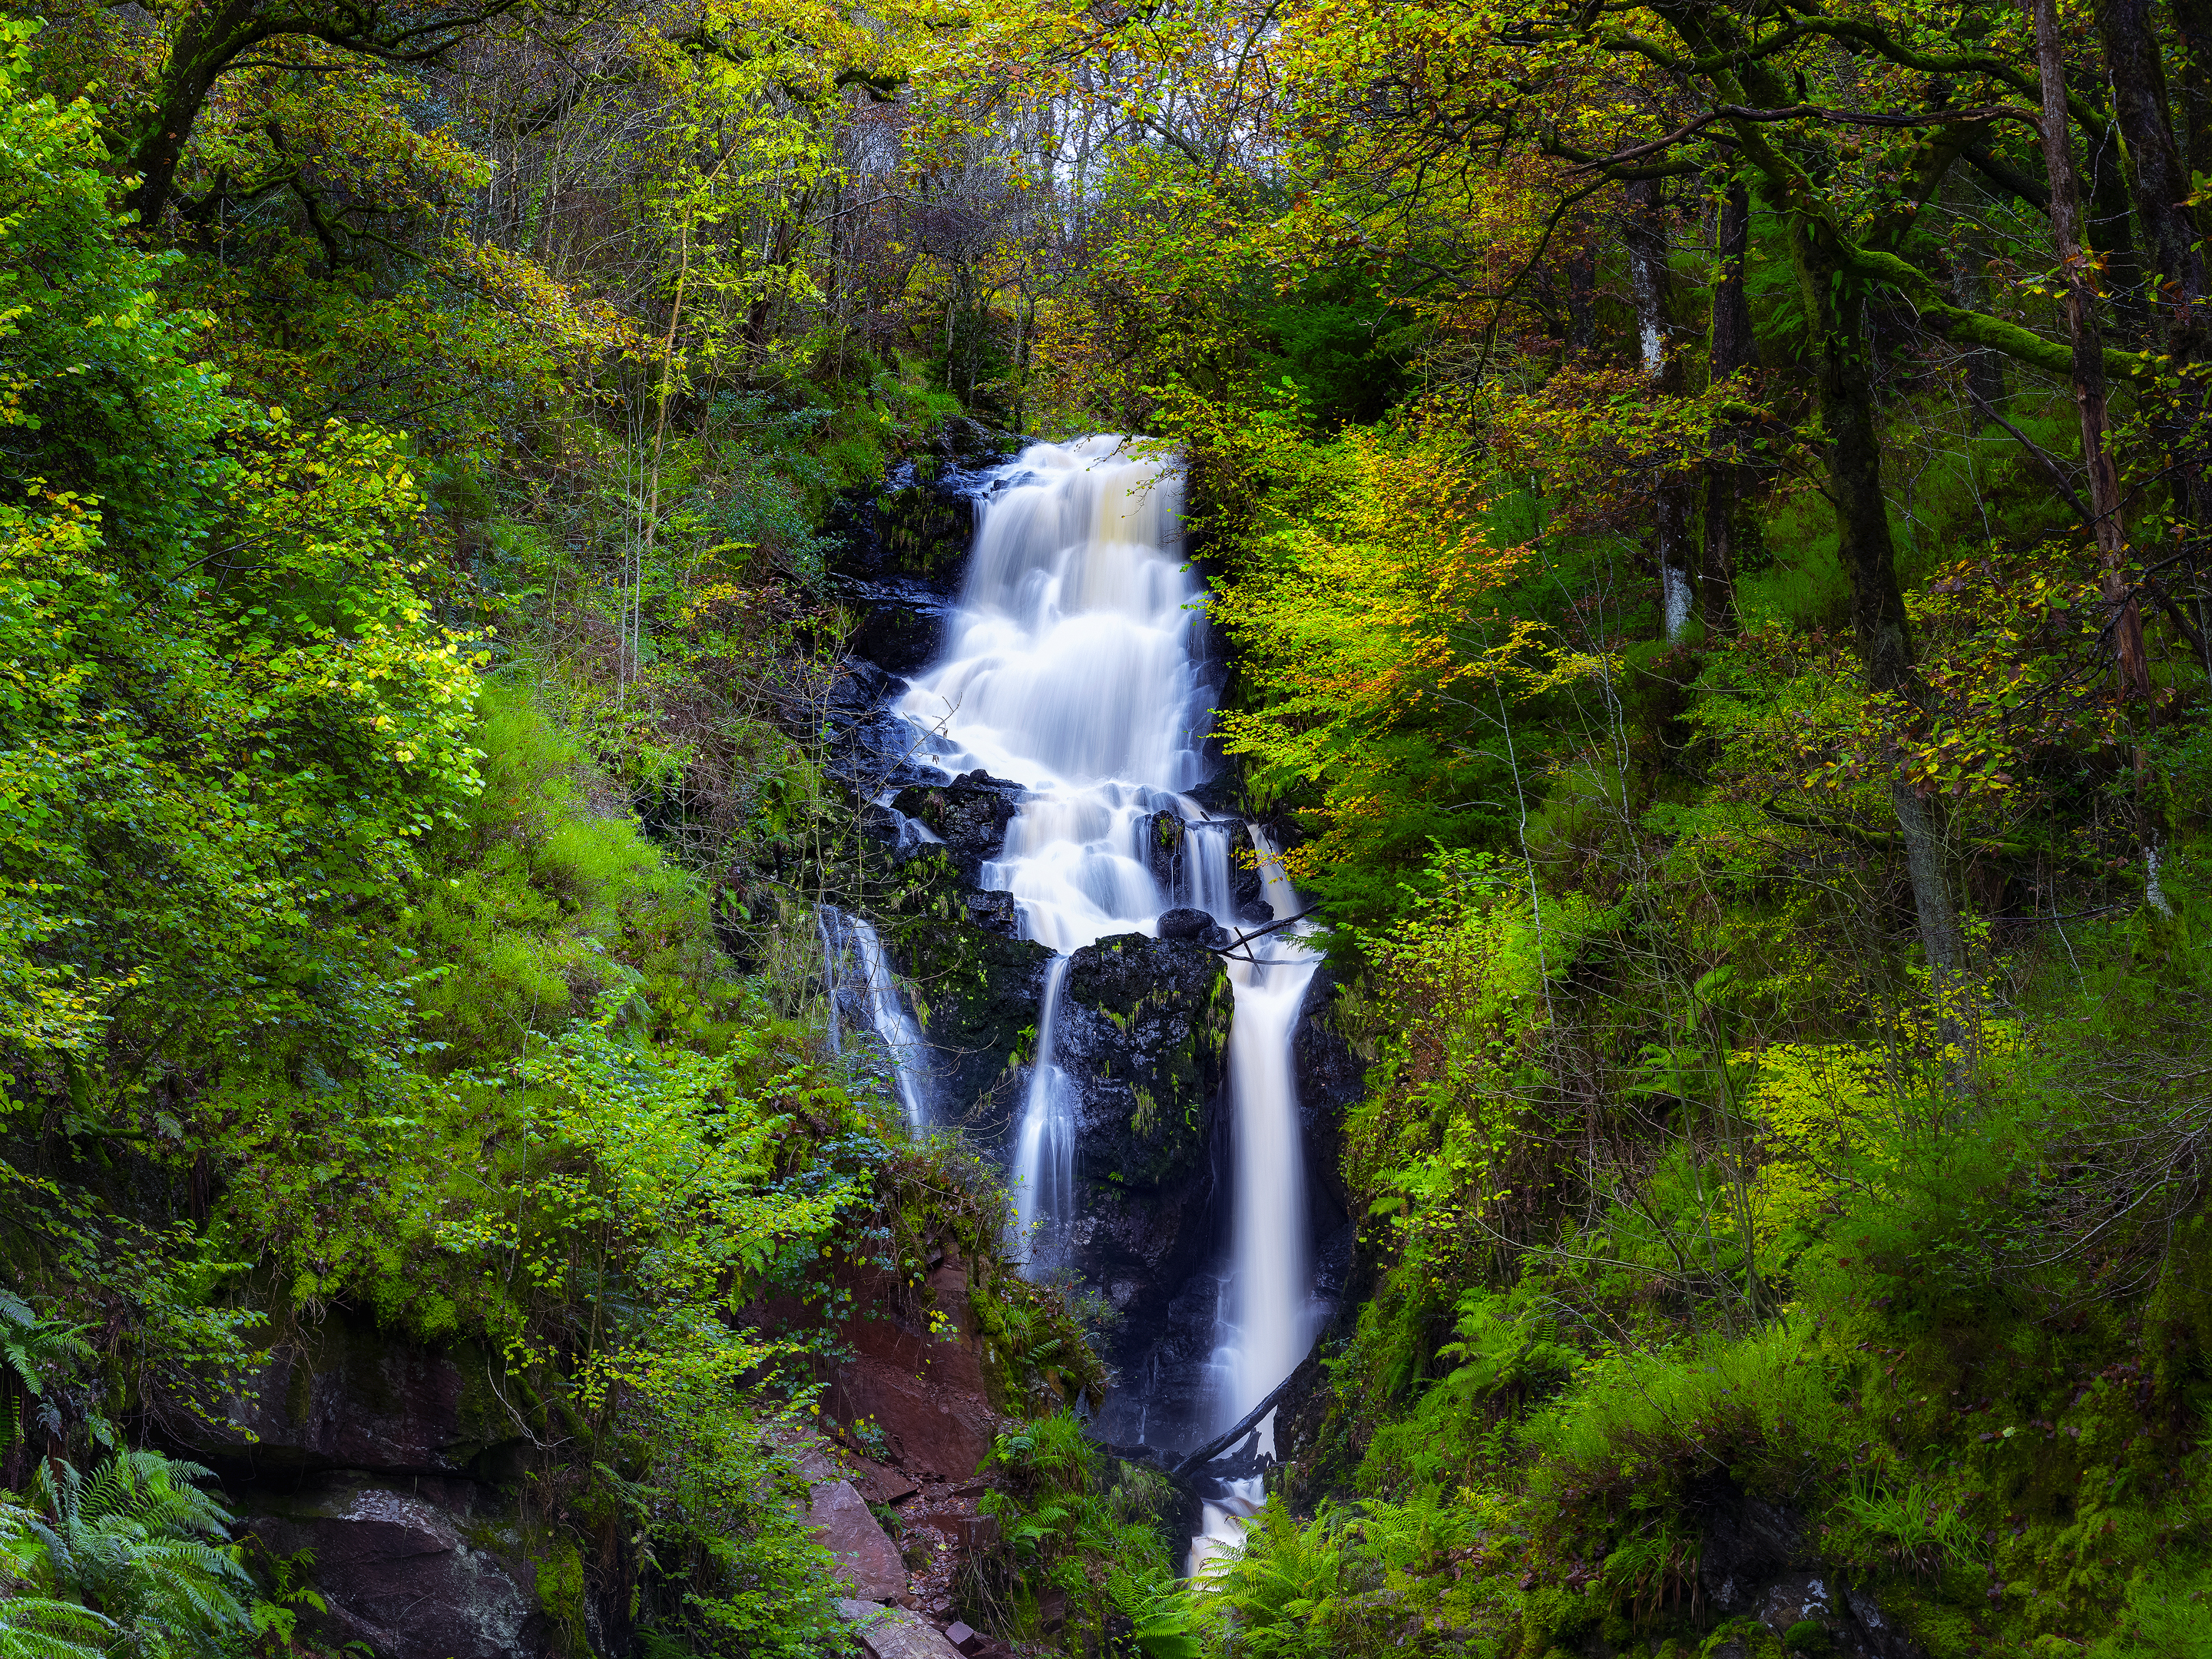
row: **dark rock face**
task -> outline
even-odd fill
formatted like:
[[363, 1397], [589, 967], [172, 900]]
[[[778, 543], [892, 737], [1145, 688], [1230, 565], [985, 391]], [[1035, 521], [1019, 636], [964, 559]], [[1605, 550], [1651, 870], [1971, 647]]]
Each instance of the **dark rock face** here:
[[[1346, 1110], [1359, 1099], [1364, 1090], [1366, 1067], [1336, 1028], [1333, 1010], [1340, 984], [1334, 972], [1325, 965], [1316, 970], [1310, 982], [1292, 1036], [1291, 1060], [1297, 1091], [1314, 1238], [1328, 1239], [1350, 1211], [1351, 1197], [1341, 1179], [1339, 1127]], [[1350, 1288], [1348, 1270], [1338, 1291]]]
[[513, 1514], [482, 1506], [482, 1493], [472, 1483], [339, 1474], [318, 1477], [283, 1498], [256, 1493], [246, 1504], [246, 1527], [277, 1554], [313, 1552], [313, 1578], [328, 1609], [302, 1620], [331, 1648], [360, 1642], [380, 1659], [551, 1659], [568, 1645], [540, 1606], [537, 1571], [526, 1558]]
[[1843, 1659], [1923, 1659], [1923, 1652], [1897, 1621], [1886, 1616], [1875, 1599], [1808, 1552], [1809, 1539], [1801, 1517], [1787, 1508], [1747, 1496], [1724, 1474], [1705, 1483], [1691, 1498], [1704, 1536], [1698, 1575], [1715, 1613], [1722, 1617], [1755, 1618], [1778, 1638], [1814, 1624], [1826, 1632], [1826, 1650]]
[[841, 533], [842, 547], [831, 562], [836, 574], [867, 580], [906, 578], [947, 585], [956, 574], [973, 540], [976, 501], [990, 491], [993, 471], [1019, 451], [1023, 441], [963, 417], [947, 421], [931, 434], [922, 451], [891, 467], [883, 490], [866, 506], [853, 500], [842, 508], [833, 528]]
[[908, 858], [896, 869], [893, 885], [874, 919], [895, 967], [914, 986], [916, 1022], [933, 1050], [935, 1100], [948, 1117], [988, 1133], [1003, 1128], [1018, 1099], [1022, 1073], [1034, 1051], [1036, 1022], [1050, 951], [1047, 946], [1013, 937], [1017, 921], [1010, 895], [979, 893], [965, 878], [950, 848], [930, 845]]
[[1798, 1556], [1803, 1540], [1797, 1518], [1783, 1509], [1746, 1496], [1725, 1475], [1710, 1483], [1693, 1499], [1700, 1515], [1705, 1539], [1698, 1566], [1699, 1582], [1715, 1608], [1725, 1615], [1750, 1613], [1759, 1584], [1783, 1571]]
[[873, 580], [842, 578], [836, 583], [839, 598], [855, 616], [855, 627], [847, 643], [851, 653], [897, 675], [911, 677], [938, 657], [951, 602], [941, 584], [926, 579], [890, 577]]
[[875, 664], [860, 657], [849, 657], [836, 665], [826, 701], [828, 711], [833, 716], [850, 720], [862, 716], [889, 696], [898, 682]]
[[400, 1340], [337, 1316], [276, 1344], [230, 1399], [213, 1402], [215, 1423], [191, 1411], [164, 1414], [173, 1438], [197, 1456], [241, 1478], [337, 1469], [371, 1470], [391, 1474], [457, 1475], [476, 1472], [488, 1453], [515, 1440], [518, 1432], [486, 1381], [485, 1357], [471, 1347], [438, 1351]]
[[1226, 973], [1213, 954], [1186, 942], [1128, 934], [1109, 937], [1073, 953], [1061, 998], [1054, 1057], [1081, 1091], [1079, 1158], [1086, 1179], [1147, 1188], [1191, 1175], [1203, 1156], [1213, 1101], [1223, 1082], [1233, 1002]]
[[1023, 786], [975, 769], [941, 785], [913, 786], [901, 791], [892, 801], [894, 810], [922, 824], [945, 843], [961, 868], [963, 878], [972, 883], [977, 878], [981, 865], [997, 857], [1003, 847], [1006, 829], [1016, 815]]
[[1195, 908], [1178, 908], [1164, 912], [1157, 921], [1157, 932], [1161, 939], [1212, 944], [1219, 927], [1206, 912]]
[[971, 891], [963, 895], [963, 903], [968, 921], [974, 926], [1010, 939], [1017, 937], [1019, 921], [1018, 911], [1012, 892], [994, 891]]
[[1265, 881], [1256, 865], [1256, 849], [1248, 825], [1240, 819], [1231, 832], [1230, 860], [1235, 908], [1239, 918], [1248, 923], [1262, 923], [1273, 920], [1273, 913], [1265, 896]]

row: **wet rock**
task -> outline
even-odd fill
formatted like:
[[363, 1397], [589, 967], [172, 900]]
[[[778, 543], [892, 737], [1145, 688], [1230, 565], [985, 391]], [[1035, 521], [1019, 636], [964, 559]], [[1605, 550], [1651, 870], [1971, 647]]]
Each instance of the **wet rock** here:
[[1158, 920], [1157, 931], [1160, 939], [1212, 945], [1217, 942], [1217, 934], [1224, 942], [1227, 936], [1206, 912], [1195, 908], [1178, 908], [1164, 912]]
[[809, 1529], [836, 1559], [838, 1574], [866, 1600], [885, 1601], [906, 1592], [908, 1579], [902, 1557], [850, 1482], [841, 1478], [813, 1486], [807, 1522]]
[[[1312, 1237], [1328, 1239], [1353, 1206], [1342, 1177], [1341, 1126], [1345, 1112], [1364, 1094], [1366, 1067], [1339, 1030], [1335, 1011], [1340, 981], [1325, 964], [1310, 979], [1292, 1035], [1291, 1060], [1298, 1096], [1301, 1132], [1306, 1167]], [[1347, 1269], [1337, 1295], [1346, 1297], [1359, 1293]]]
[[1163, 811], [1151, 815], [1144, 838], [1149, 869], [1165, 893], [1176, 896], [1187, 890], [1183, 861], [1188, 828], [1181, 815], [1170, 811]]
[[1746, 1495], [1723, 1475], [1708, 1482], [1692, 1499], [1702, 1523], [1703, 1541], [1698, 1560], [1698, 1578], [1712, 1606], [1723, 1614], [1741, 1614], [1753, 1605], [1760, 1585], [1789, 1566], [1802, 1546], [1802, 1527], [1788, 1511]]
[[1006, 829], [1016, 815], [1024, 786], [975, 769], [941, 785], [909, 787], [899, 792], [891, 803], [894, 810], [922, 824], [946, 844], [968, 881], [975, 881], [982, 864], [996, 858], [1003, 847]]
[[1256, 849], [1249, 826], [1240, 819], [1231, 832], [1230, 862], [1233, 901], [1237, 915], [1247, 924], [1263, 923], [1274, 920], [1273, 910], [1267, 900], [1264, 878], [1256, 865]]
[[854, 617], [854, 626], [847, 641], [847, 650], [893, 674], [911, 677], [933, 662], [941, 651], [951, 601], [946, 581], [893, 576], [870, 580], [847, 577], [836, 583], [838, 599]]
[[963, 894], [962, 900], [970, 925], [1012, 939], [1018, 936], [1019, 922], [1018, 911], [1012, 893], [1000, 890], [978, 890]]
[[1243, 780], [1235, 769], [1225, 769], [1210, 779], [1185, 792], [1190, 799], [1210, 813], [1231, 817], [1243, 817], [1245, 805]]
[[920, 849], [900, 866], [873, 919], [894, 967], [912, 987], [915, 1018], [930, 1048], [933, 1096], [938, 1109], [987, 1133], [1003, 1129], [1018, 1095], [1022, 1075], [1034, 1052], [1035, 1028], [1050, 949], [1012, 936], [1011, 897], [981, 895], [963, 878], [949, 848], [932, 846]]
[[302, 1613], [302, 1625], [331, 1650], [359, 1644], [378, 1659], [548, 1659], [566, 1651], [566, 1644], [539, 1604], [536, 1570], [526, 1558], [512, 1516], [478, 1513], [479, 1493], [471, 1482], [410, 1479], [404, 1486], [362, 1474], [318, 1476], [282, 1498], [256, 1494], [245, 1505], [245, 1526], [277, 1555], [313, 1552], [314, 1583], [327, 1607]]
[[878, 706], [901, 683], [882, 668], [863, 658], [852, 657], [836, 665], [825, 704], [831, 717], [853, 720]]
[[941, 427], [921, 453], [894, 465], [873, 505], [871, 568], [862, 574], [880, 577], [923, 578], [949, 582], [964, 561], [973, 541], [979, 505], [998, 482], [994, 472], [1019, 448], [1019, 441], [964, 420]]
[[1079, 1091], [1079, 1158], [1086, 1180], [1147, 1188], [1188, 1175], [1203, 1157], [1213, 1102], [1223, 1083], [1234, 997], [1220, 959], [1190, 942], [1126, 934], [1109, 937], [1074, 952], [1062, 994], [1054, 1057]]
[[863, 1601], [847, 1600], [837, 1602], [838, 1613], [851, 1626], [863, 1650], [873, 1659], [963, 1659], [963, 1650], [921, 1614], [902, 1608], [885, 1607]]

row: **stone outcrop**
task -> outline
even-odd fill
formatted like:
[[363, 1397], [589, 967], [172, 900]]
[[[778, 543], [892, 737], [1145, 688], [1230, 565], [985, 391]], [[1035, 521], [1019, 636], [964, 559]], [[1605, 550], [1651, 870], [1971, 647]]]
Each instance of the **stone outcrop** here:
[[1224, 1076], [1233, 996], [1219, 957], [1192, 943], [1134, 934], [1110, 936], [1074, 952], [1062, 990], [1054, 1057], [1079, 1091], [1079, 1169], [1086, 1181], [1147, 1189], [1190, 1176], [1202, 1161], [1214, 1105]]
[[1187, 831], [1184, 819], [1174, 811], [1163, 811], [1152, 814], [1147, 823], [1144, 841], [1149, 870], [1166, 894], [1176, 895], [1184, 890], [1183, 869]]
[[1042, 945], [1015, 938], [1016, 921], [1010, 896], [983, 894], [964, 881], [948, 849], [932, 846], [901, 865], [874, 921], [896, 969], [913, 988], [913, 1012], [931, 1049], [933, 1097], [947, 1121], [965, 1123], [985, 1135], [1003, 1133], [1011, 1119], [1034, 1048], [1036, 1023], [1051, 951]]
[[335, 1313], [318, 1326], [300, 1328], [271, 1346], [258, 1367], [242, 1376], [234, 1393], [191, 1410], [176, 1401], [161, 1413], [171, 1439], [230, 1475], [246, 1479], [337, 1469], [368, 1470], [392, 1475], [461, 1475], [483, 1472], [487, 1455], [515, 1441], [520, 1431], [497, 1399], [484, 1354], [471, 1346], [436, 1350], [398, 1340]]
[[989, 472], [1019, 451], [1023, 440], [957, 416], [939, 424], [919, 451], [891, 466], [884, 489], [867, 501], [848, 497], [829, 527], [840, 544], [831, 560], [832, 572], [853, 580], [919, 580], [944, 586], [956, 576], [973, 540], [976, 502], [990, 488]]
[[568, 1647], [540, 1603], [537, 1569], [526, 1556], [510, 1509], [493, 1503], [476, 1483], [345, 1473], [308, 1477], [291, 1493], [250, 1491], [242, 1506], [245, 1527], [277, 1556], [312, 1551], [313, 1580], [326, 1608], [304, 1614], [303, 1623], [331, 1650], [358, 1643], [380, 1659], [552, 1659]]
[[964, 1650], [930, 1621], [912, 1612], [855, 1600], [839, 1602], [838, 1608], [869, 1659], [964, 1659]]

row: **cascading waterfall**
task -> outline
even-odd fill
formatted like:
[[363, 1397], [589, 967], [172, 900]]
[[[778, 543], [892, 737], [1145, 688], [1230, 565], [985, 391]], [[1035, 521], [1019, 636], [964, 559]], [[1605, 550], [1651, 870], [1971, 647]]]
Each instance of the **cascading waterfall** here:
[[[1191, 904], [1237, 928], [1230, 824], [1212, 821], [1184, 794], [1206, 775], [1201, 744], [1212, 716], [1200, 657], [1199, 586], [1181, 564], [1176, 477], [1115, 437], [1025, 451], [982, 514], [967, 578], [939, 662], [913, 682], [895, 708], [916, 728], [920, 756], [951, 773], [981, 769], [1026, 787], [996, 860], [983, 866], [981, 884], [1014, 895], [1023, 934], [1055, 951], [1039, 1012], [1036, 1050], [1010, 1171], [1032, 1274], [1060, 1267], [1075, 1206], [1073, 1115], [1053, 1044], [1069, 953], [1109, 933], [1151, 933], [1170, 903]], [[1311, 1330], [1310, 1246], [1291, 1037], [1315, 961], [1296, 939], [1277, 933], [1254, 942], [1251, 961], [1232, 961], [1233, 1243], [1212, 1364], [1215, 1427], [1225, 1426], [1250, 1409], [1303, 1358]], [[1182, 893], [1165, 895], [1150, 869], [1145, 841], [1151, 815], [1170, 808], [1193, 822]], [[1270, 905], [1279, 917], [1294, 914], [1295, 897], [1258, 836]], [[1233, 1534], [1226, 1510], [1209, 1516], [1209, 1533]]]
[[1006, 489], [986, 507], [942, 659], [910, 685], [896, 710], [920, 729], [920, 752], [950, 772], [981, 769], [1027, 786], [997, 860], [983, 866], [981, 884], [1014, 895], [1023, 934], [1057, 951], [1040, 1009], [1035, 1062], [1017, 1136], [1012, 1176], [1031, 1273], [1048, 1272], [1063, 1260], [1062, 1237], [1073, 1216], [1074, 1126], [1063, 1079], [1052, 1062], [1054, 1030], [1067, 954], [1109, 933], [1151, 931], [1164, 904], [1142, 845], [1147, 819], [1204, 775], [1200, 744], [1211, 714], [1197, 664], [1198, 591], [1178, 556], [1176, 481], [1158, 462], [1132, 455], [1120, 439], [1095, 437], [1071, 446], [1034, 446], [1013, 466]]
[[1055, 1061], [1054, 1042], [1060, 996], [1070, 959], [1062, 954], [1050, 963], [1039, 1012], [1037, 1044], [1015, 1151], [1017, 1228], [1030, 1271], [1042, 1273], [1060, 1266], [1060, 1244], [1074, 1218], [1073, 1179], [1076, 1126], [1066, 1095], [1066, 1079]]

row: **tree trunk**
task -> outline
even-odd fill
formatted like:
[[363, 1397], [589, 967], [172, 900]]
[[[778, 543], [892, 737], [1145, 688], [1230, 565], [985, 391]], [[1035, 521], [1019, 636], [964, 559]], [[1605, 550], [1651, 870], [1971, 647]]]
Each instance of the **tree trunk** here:
[[143, 115], [116, 147], [128, 156], [127, 169], [139, 180], [124, 197], [125, 207], [137, 212], [141, 227], [154, 227], [167, 205], [191, 128], [216, 79], [240, 53], [264, 37], [252, 24], [258, 0], [229, 0], [229, 3], [186, 9], [183, 23], [162, 66], [149, 113]]
[[2095, 307], [2095, 275], [2084, 250], [2079, 188], [2067, 115], [2063, 39], [2059, 33], [2054, 0], [2033, 0], [2044, 106], [2045, 154], [2051, 189], [2051, 223], [2067, 281], [2066, 313], [2073, 347], [2072, 375], [2099, 558], [2100, 592], [2114, 616], [2115, 654], [2124, 696], [2133, 698], [2148, 695], [2148, 679], [2140, 608], [2126, 579], [2126, 535], [2117, 475], [2106, 440], [2107, 395], [2101, 331]]
[[[1709, 375], [1716, 384], [1753, 364], [1756, 345], [1744, 281], [1751, 234], [1749, 194], [1741, 179], [1734, 179], [1724, 192], [1718, 215], [1716, 241], [1718, 266], [1714, 284], [1709, 341]], [[1735, 522], [1739, 506], [1740, 468], [1726, 456], [1713, 464], [1707, 483], [1699, 589], [1699, 612], [1708, 631], [1717, 635], [1734, 629]]]
[[2152, 267], [2159, 276], [2161, 292], [2153, 313], [2170, 349], [2190, 362], [2202, 356], [2206, 274], [2192, 210], [2184, 204], [2191, 190], [2190, 176], [2174, 138], [2158, 37], [2148, 0], [2100, 0], [2097, 15], [2112, 89], [2115, 115], [2133, 163], [2136, 208]]
[[2212, 0], [2172, 0], [2172, 8], [2179, 48], [2179, 60], [2181, 76], [2180, 100], [2186, 138], [2186, 163], [2191, 173], [2212, 172]]
[[[1627, 210], [1624, 228], [1638, 326], [1639, 361], [1645, 377], [1662, 395], [1679, 395], [1683, 374], [1674, 344], [1668, 235], [1660, 182], [1636, 179], [1626, 186]], [[1655, 495], [1656, 546], [1661, 583], [1662, 637], [1671, 641], [1680, 638], [1693, 613], [1697, 580], [1692, 560], [1689, 487], [1687, 482], [1669, 479], [1660, 485]]]
[[[1850, 585], [1854, 631], [1870, 686], [1918, 708], [1925, 704], [1928, 691], [1915, 666], [1910, 626], [1896, 575], [1895, 554], [1881, 479], [1881, 449], [1875, 416], [1861, 289], [1831, 251], [1832, 228], [1794, 213], [1790, 226], [1793, 262], [1813, 327], [1816, 398], [1828, 439], [1828, 490], [1836, 513], [1839, 555]], [[1889, 789], [1902, 837], [1923, 951], [1940, 980], [1963, 968], [1966, 951], [1949, 888], [1941, 805], [1897, 775]]]
[[2087, 240], [2105, 258], [2105, 288], [2121, 331], [2136, 343], [2148, 343], [2153, 337], [2153, 318], [2142, 263], [2136, 249], [2123, 137], [2117, 125], [2108, 123], [2102, 133], [2095, 136], [2088, 147]]
[[[2101, 332], [2095, 308], [2095, 276], [2082, 244], [2079, 188], [2067, 111], [2064, 57], [2054, 0], [2033, 0], [2043, 99], [2043, 146], [2051, 186], [2052, 228], [2067, 283], [2067, 315], [2073, 349], [2072, 374], [2098, 556], [2100, 592], [2112, 620], [2115, 664], [2122, 700], [2147, 717], [2150, 710], [2147, 653], [2139, 600], [2127, 576], [2127, 539], [2118, 477], [2107, 441], [2106, 384]], [[2144, 860], [2148, 897], [2161, 912], [2167, 908], [2158, 882], [2160, 836], [2144, 796], [2148, 757], [2139, 743], [2134, 755], [2137, 817]]]

